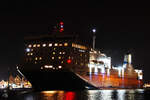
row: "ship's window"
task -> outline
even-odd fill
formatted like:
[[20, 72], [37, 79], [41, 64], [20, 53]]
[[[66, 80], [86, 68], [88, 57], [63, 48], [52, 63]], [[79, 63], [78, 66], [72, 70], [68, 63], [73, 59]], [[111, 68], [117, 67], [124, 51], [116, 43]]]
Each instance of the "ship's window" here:
[[55, 43], [54, 46], [58, 46], [58, 43]]
[[62, 52], [59, 52], [59, 54], [62, 54]]
[[51, 58], [54, 59], [54, 57]]
[[43, 47], [46, 47], [46, 44], [43, 44]]
[[42, 60], [42, 57], [39, 57], [39, 60]]
[[79, 64], [82, 66], [85, 64], [83, 63]]
[[59, 44], [59, 46], [62, 46], [62, 44]]
[[61, 56], [59, 56], [58, 59], [61, 59]]
[[36, 44], [34, 44], [33, 47], [36, 47]]
[[52, 45], [52, 43], [50, 43], [49, 46], [50, 48]]
[[35, 60], [38, 60], [37, 56], [36, 58], [35, 56]]
[[59, 66], [57, 67], [61, 69], [62, 67], [63, 66]]
[[27, 46], [30, 48], [33, 46], [31, 44]]
[[64, 46], [68, 46], [68, 43], [64, 43]]
[[37, 47], [40, 47], [40, 44], [37, 44]]
[[57, 53], [53, 52], [53, 56], [54, 55]]
[[28, 57], [30, 54], [31, 53], [27, 53]]

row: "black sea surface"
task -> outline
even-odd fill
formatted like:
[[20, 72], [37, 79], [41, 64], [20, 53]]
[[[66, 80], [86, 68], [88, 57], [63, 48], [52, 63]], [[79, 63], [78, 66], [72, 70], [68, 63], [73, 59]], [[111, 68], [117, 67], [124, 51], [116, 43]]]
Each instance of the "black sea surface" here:
[[[119, 89], [115, 90], [95, 90], [79, 91], [45, 91], [35, 92], [29, 91], [31, 92], [20, 93], [16, 95], [14, 95], [11, 97], [9, 96], [8, 100], [150, 100], [150, 90], [138, 89]], [[0, 99], [0, 100], [4, 100], [2, 99]]]

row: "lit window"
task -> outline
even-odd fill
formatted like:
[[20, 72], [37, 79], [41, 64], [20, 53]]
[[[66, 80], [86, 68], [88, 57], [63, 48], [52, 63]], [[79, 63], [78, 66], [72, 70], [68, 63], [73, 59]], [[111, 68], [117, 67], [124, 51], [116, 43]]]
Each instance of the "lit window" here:
[[62, 44], [59, 44], [59, 46], [62, 46]]
[[44, 68], [52, 68], [54, 66], [50, 65], [45, 65]]
[[57, 67], [61, 69], [62, 67], [63, 66], [59, 66]]
[[33, 51], [33, 49], [30, 50]]
[[50, 66], [46, 65], [43, 67], [47, 68]]
[[46, 47], [46, 44], [43, 44], [43, 47]]
[[39, 57], [39, 60], [42, 60], [42, 57]]
[[60, 55], [58, 58], [59, 59], [61, 59]]
[[35, 56], [35, 60], [38, 60], [37, 56], [36, 58]]
[[82, 56], [82, 54], [79, 55]]
[[51, 58], [54, 59], [54, 57]]
[[27, 53], [28, 57], [30, 54], [31, 53]]
[[53, 55], [55, 55], [55, 52], [53, 52]]
[[60, 62], [63, 63], [63, 61]]
[[36, 47], [36, 44], [34, 44], [33, 47]]
[[62, 52], [59, 52], [59, 54], [62, 54]]
[[40, 44], [37, 44], [37, 47], [40, 47]]
[[53, 49], [56, 50], [56, 48]]
[[30, 55], [33, 55], [33, 53], [30, 53]]
[[55, 43], [54, 46], [58, 46], [58, 43]]
[[68, 46], [68, 43], [64, 43], [64, 46]]
[[65, 54], [65, 52], [62, 53]]
[[33, 46], [31, 44], [27, 46], [30, 48]]
[[52, 45], [52, 43], [50, 43], [49, 46], [50, 48]]
[[54, 66], [50, 65], [49, 64], [49, 68], [52, 68]]

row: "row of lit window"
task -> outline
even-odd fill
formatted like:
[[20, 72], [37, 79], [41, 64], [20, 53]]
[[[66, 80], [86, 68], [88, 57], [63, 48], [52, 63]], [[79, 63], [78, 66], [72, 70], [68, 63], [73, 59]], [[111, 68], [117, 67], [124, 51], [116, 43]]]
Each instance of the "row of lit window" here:
[[45, 68], [46, 69], [61, 69], [63, 67], [60, 65], [56, 68], [51, 65], [46, 65], [43, 67], [41, 67], [41, 69]]
[[72, 43], [72, 47], [73, 47], [86, 50], [88, 48], [84, 46], [78, 44]]
[[[59, 56], [58, 59], [63, 59], [63, 57]], [[51, 59], [55, 59], [55, 57], [51, 57]]]
[[43, 43], [45, 44], [36, 44], [30, 45], [32, 44], [28, 45], [29, 48], [34, 47], [42, 47], [40, 46], [44, 47], [49, 46], [49, 47], [54, 46], [68, 46], [68, 43], [56, 43], [52, 44], [52, 43], [47, 44]]
[[35, 57], [35, 60], [42, 60], [42, 57]]
[[[32, 56], [34, 54], [32, 53], [27, 53], [28, 56]], [[59, 52], [59, 54], [65, 54], [65, 52]], [[54, 55], [57, 53], [55, 52], [51, 53]]]
[[[65, 54], [65, 52], [59, 52], [59, 54]], [[53, 55], [57, 54], [55, 53], [57, 52], [53, 52]]]
[[32, 57], [33, 53], [27, 53], [28, 57], [29, 56], [31, 55]]

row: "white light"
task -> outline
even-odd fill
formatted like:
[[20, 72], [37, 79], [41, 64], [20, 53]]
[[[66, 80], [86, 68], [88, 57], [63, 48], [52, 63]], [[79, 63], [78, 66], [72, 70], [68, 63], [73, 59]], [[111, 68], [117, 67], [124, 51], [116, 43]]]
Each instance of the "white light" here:
[[63, 66], [59, 66], [57, 67], [61, 69], [62, 67]]
[[96, 31], [96, 29], [93, 29], [92, 32], [95, 33]]
[[50, 65], [49, 68], [52, 68], [54, 66]]
[[25, 50], [28, 52], [30, 52], [30, 49], [28, 48]]
[[47, 68], [50, 66], [46, 65], [43, 67]]
[[52, 43], [50, 43], [49, 46], [50, 48], [52, 45]]
[[47, 46], [45, 45], [47, 44], [43, 44], [43, 47]]

